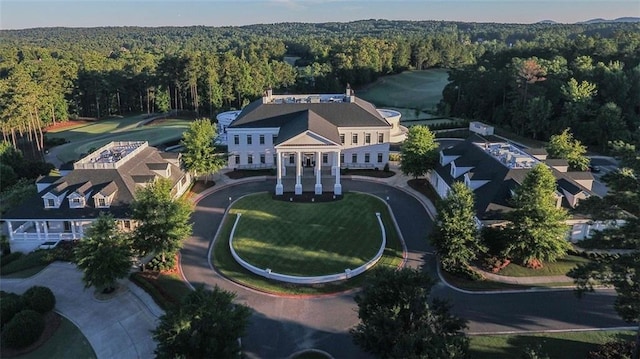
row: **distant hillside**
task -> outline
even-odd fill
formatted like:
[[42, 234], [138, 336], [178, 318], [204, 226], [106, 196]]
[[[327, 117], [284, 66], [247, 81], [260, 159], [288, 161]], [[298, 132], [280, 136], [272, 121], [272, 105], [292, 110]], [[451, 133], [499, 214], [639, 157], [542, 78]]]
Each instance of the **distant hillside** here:
[[599, 18], [587, 20], [588, 21], [579, 22], [579, 24], [586, 24], [607, 23], [619, 23], [636, 22], [640, 22], [640, 17], [621, 17], [616, 19], [610, 20]]
[[537, 24], [558, 24], [558, 22], [551, 20], [544, 20], [537, 22]]

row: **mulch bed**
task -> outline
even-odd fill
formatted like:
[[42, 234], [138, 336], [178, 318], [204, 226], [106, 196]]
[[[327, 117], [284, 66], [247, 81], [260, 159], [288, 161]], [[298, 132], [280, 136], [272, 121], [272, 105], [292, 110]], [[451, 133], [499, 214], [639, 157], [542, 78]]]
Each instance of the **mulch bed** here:
[[229, 171], [224, 174], [231, 179], [238, 179], [250, 177], [263, 176], [275, 176], [275, 169], [264, 169], [246, 170], [236, 169], [238, 170]]
[[331, 202], [340, 200], [344, 197], [341, 195], [334, 196], [334, 194], [330, 192], [317, 195], [313, 192], [304, 192], [300, 195], [297, 195], [293, 192], [284, 192], [283, 195], [274, 195], [271, 197], [275, 200], [278, 200], [288, 202], [302, 203]]
[[62, 321], [61, 316], [57, 313], [52, 311], [44, 315], [45, 327], [43, 332], [40, 337], [36, 342], [29, 346], [21, 349], [16, 349], [8, 348], [5, 346], [0, 346], [0, 358], [7, 358], [16, 357], [33, 351], [40, 347], [52, 337], [60, 326]]
[[436, 204], [440, 199], [438, 195], [433, 188], [429, 182], [425, 179], [412, 179], [407, 181], [407, 184], [413, 189], [419, 192], [427, 197], [432, 203]]
[[387, 171], [371, 169], [342, 169], [341, 172], [342, 175], [351, 175], [371, 177], [378, 178], [389, 178], [394, 176], [395, 172], [391, 171]]

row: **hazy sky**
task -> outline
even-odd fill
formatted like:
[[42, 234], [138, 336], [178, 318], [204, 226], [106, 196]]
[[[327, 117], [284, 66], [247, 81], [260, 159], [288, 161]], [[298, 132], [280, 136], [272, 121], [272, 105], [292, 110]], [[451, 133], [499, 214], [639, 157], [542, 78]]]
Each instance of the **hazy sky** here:
[[61, 26], [70, 27], [121, 26], [187, 26], [191, 25], [234, 26], [261, 23], [294, 22], [342, 22], [365, 19], [440, 20], [483, 22], [530, 23], [544, 20], [571, 23], [596, 18], [611, 19], [628, 16], [640, 17], [640, 0], [557, 0], [553, 1], [519, 0], [234, 0], [141, 0], [137, 1], [117, 0], [0, 0], [0, 29], [12, 29]]

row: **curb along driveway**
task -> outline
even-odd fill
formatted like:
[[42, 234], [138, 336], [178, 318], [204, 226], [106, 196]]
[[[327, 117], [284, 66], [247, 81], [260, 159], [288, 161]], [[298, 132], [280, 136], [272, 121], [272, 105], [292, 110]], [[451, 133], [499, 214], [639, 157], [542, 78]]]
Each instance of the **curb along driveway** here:
[[[247, 335], [243, 341], [245, 352], [249, 357], [262, 358], [282, 358], [302, 349], [313, 348], [321, 349], [337, 357], [362, 358], [369, 357], [352, 343], [348, 330], [357, 323], [357, 310], [352, 293], [312, 298], [279, 297], [258, 292], [242, 287], [223, 278], [211, 268], [207, 256], [209, 246], [221, 222], [230, 201], [246, 194], [273, 190], [273, 181], [264, 179], [235, 185], [223, 186], [202, 198], [197, 204], [193, 217], [193, 236], [186, 241], [181, 252], [181, 264], [184, 275], [191, 284], [217, 285], [223, 288], [237, 293], [239, 301], [255, 309]], [[469, 333], [543, 331], [548, 330], [620, 327], [626, 325], [618, 317], [613, 308], [615, 292], [608, 290], [588, 295], [579, 301], [571, 291], [533, 292], [505, 294], [469, 294], [456, 291], [439, 282], [431, 291], [436, 296], [450, 299], [457, 314], [469, 321]], [[375, 182], [343, 179], [343, 189], [348, 190], [370, 193], [387, 200], [397, 221], [408, 249], [408, 266], [422, 268], [437, 278], [435, 257], [430, 254], [431, 249], [427, 244], [426, 234], [431, 230], [432, 222], [421, 203], [404, 190]]]

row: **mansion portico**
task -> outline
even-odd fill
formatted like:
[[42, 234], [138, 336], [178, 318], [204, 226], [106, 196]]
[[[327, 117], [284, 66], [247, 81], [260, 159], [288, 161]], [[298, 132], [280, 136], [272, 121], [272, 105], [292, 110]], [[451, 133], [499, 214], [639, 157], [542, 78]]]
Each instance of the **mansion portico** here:
[[[399, 125], [400, 113], [389, 110], [378, 110], [370, 103], [354, 96], [348, 87], [345, 94], [321, 95], [273, 95], [269, 89], [262, 98], [246, 106], [226, 129], [226, 135], [229, 151], [229, 169], [275, 168], [277, 177], [275, 191], [278, 196], [288, 191], [299, 195], [304, 191], [313, 191], [316, 195], [332, 189], [336, 195], [342, 194], [340, 179], [340, 168], [383, 168], [389, 159], [389, 142], [403, 140], [404, 129]], [[285, 179], [294, 179], [289, 189]], [[328, 186], [323, 185], [323, 179], [332, 183]], [[311, 180], [313, 185], [305, 184]]]

